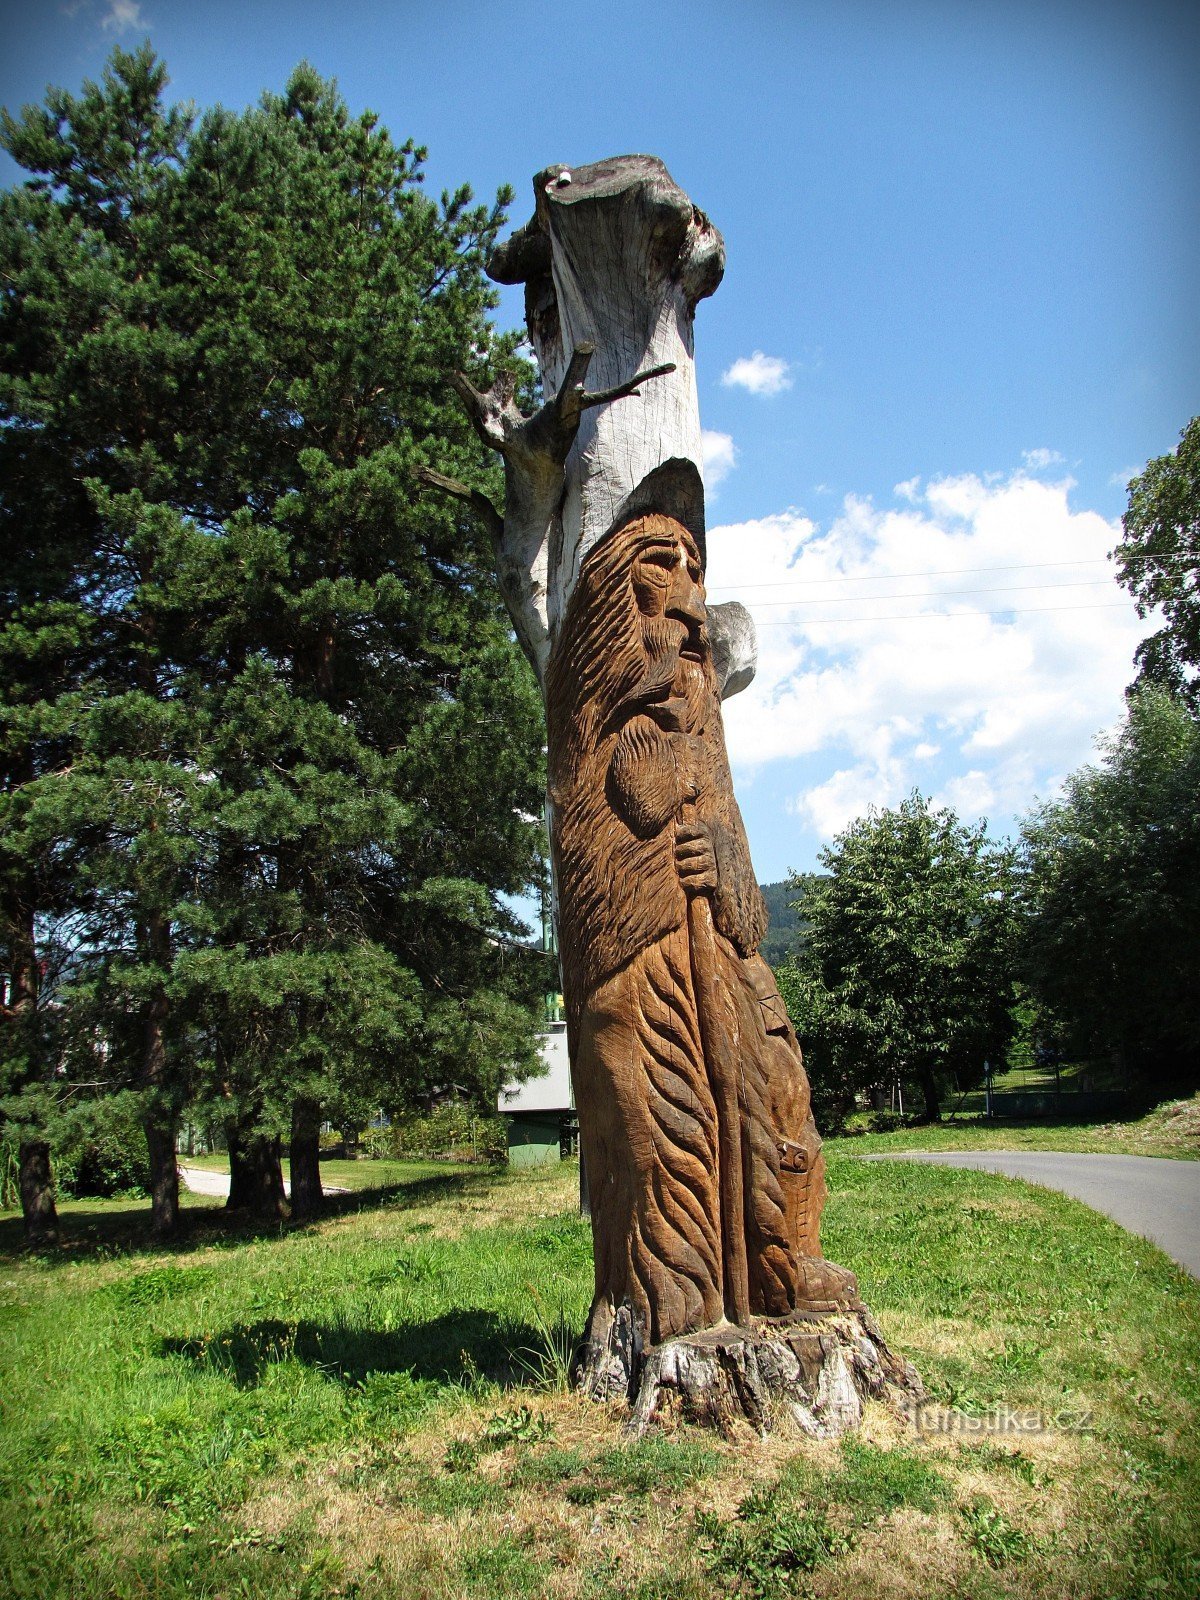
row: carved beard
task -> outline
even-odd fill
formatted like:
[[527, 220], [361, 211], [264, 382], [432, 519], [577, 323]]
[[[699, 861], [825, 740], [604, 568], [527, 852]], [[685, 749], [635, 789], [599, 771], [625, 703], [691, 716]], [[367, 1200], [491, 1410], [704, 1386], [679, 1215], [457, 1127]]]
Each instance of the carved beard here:
[[[710, 655], [707, 627], [692, 630], [682, 620], [670, 616], [642, 617], [640, 631], [646, 662], [646, 670], [615, 706], [607, 726], [616, 729], [635, 714], [646, 714], [665, 731], [695, 733], [703, 729]], [[683, 649], [691, 643], [700, 658], [684, 657]]]
[[[755, 949], [766, 923], [728, 773], [720, 719], [717, 682], [705, 628], [668, 615], [648, 616], [637, 606], [631, 564], [650, 541], [675, 540], [685, 530], [669, 517], [653, 514], [620, 529], [588, 554], [547, 666], [548, 772], [563, 978], [572, 1040], [576, 1040], [586, 999], [599, 982], [686, 920], [687, 906], [676, 865], [674, 832], [656, 802], [638, 824], [614, 767], [618, 745], [628, 732], [632, 765], [644, 766], [638, 754], [656, 746], [664, 764], [691, 785], [698, 779], [697, 816], [717, 829], [724, 864], [718, 928], [742, 950]], [[657, 789], [657, 783], [641, 784], [642, 773], [632, 777], [633, 788]], [[669, 812], [684, 797], [673, 793]]]

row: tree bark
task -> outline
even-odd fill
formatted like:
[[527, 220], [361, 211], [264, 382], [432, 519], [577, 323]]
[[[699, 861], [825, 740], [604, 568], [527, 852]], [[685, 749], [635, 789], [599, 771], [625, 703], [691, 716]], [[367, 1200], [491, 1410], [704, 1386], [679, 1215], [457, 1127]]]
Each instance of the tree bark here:
[[291, 1209], [294, 1220], [309, 1220], [320, 1212], [323, 1198], [320, 1170], [319, 1134], [322, 1118], [320, 1104], [300, 1096], [293, 1102], [290, 1147]]
[[712, 1427], [732, 1438], [748, 1423], [759, 1435], [782, 1430], [817, 1438], [832, 1438], [860, 1425], [866, 1400], [886, 1401], [909, 1413], [927, 1396], [914, 1366], [889, 1348], [871, 1314], [862, 1308], [818, 1319], [764, 1323], [749, 1327], [725, 1325], [667, 1342], [647, 1355], [626, 1427], [637, 1435], [673, 1416]]
[[230, 1159], [231, 1183], [227, 1209], [245, 1212], [265, 1220], [277, 1220], [286, 1214], [286, 1201], [281, 1168], [281, 1140], [279, 1136], [256, 1132], [246, 1133], [235, 1125], [227, 1128], [227, 1141]]
[[[37, 1015], [39, 975], [32, 899], [18, 898], [9, 915], [12, 943], [9, 1008], [19, 1048], [24, 1047], [35, 1076], [43, 1067], [37, 1035]], [[31, 1248], [42, 1248], [58, 1243], [59, 1229], [48, 1140], [31, 1130], [19, 1143], [19, 1185], [23, 1211], [25, 1244]]]
[[[177, 1232], [179, 1220], [179, 1179], [176, 1146], [178, 1114], [169, 1097], [166, 1028], [170, 1006], [164, 986], [159, 981], [147, 1003], [144, 1014], [142, 1080], [150, 1095], [143, 1124], [147, 1145], [151, 1177], [152, 1231], [159, 1238], [169, 1238]], [[170, 934], [165, 916], [152, 914], [143, 932], [150, 962], [162, 965], [170, 958]]]
[[19, 1184], [23, 1211], [25, 1244], [31, 1248], [43, 1248], [57, 1244], [59, 1240], [59, 1227], [55, 1201], [49, 1142], [41, 1139], [21, 1140], [19, 1147]]
[[[488, 272], [502, 283], [525, 283], [527, 325], [548, 400], [531, 418], [520, 415], [506, 377], [481, 393], [460, 373], [452, 380], [480, 437], [504, 458], [504, 517], [473, 489], [426, 471], [424, 482], [477, 506], [495, 537], [498, 583], [546, 701], [553, 886], [572, 1066], [593, 1226], [596, 1290], [576, 1369], [581, 1388], [600, 1399], [627, 1398], [643, 1427], [671, 1394], [710, 1420], [733, 1411], [766, 1428], [780, 1403], [830, 1433], [858, 1419], [863, 1395], [910, 1383], [909, 1374], [869, 1332], [853, 1275], [819, 1254], [824, 1169], [799, 1047], [759, 945], [767, 924], [730, 778], [719, 703], [752, 680], [756, 649], [752, 620], [742, 605], [709, 605], [704, 592], [705, 538], [702, 444], [693, 356], [694, 309], [719, 284], [725, 262], [722, 237], [654, 157], [626, 156], [572, 170], [556, 165], [534, 178], [535, 217], [494, 253]], [[796, 1321], [841, 1318], [810, 1339]]]
[[931, 1069], [922, 1069], [919, 1075], [925, 1105], [924, 1122], [935, 1123], [940, 1121], [941, 1109], [935, 1074]]
[[144, 1123], [151, 1177], [151, 1211], [152, 1231], [157, 1238], [172, 1238], [178, 1231], [180, 1207], [179, 1196], [179, 1178], [176, 1144], [176, 1125], [172, 1118], [159, 1119], [151, 1114]]

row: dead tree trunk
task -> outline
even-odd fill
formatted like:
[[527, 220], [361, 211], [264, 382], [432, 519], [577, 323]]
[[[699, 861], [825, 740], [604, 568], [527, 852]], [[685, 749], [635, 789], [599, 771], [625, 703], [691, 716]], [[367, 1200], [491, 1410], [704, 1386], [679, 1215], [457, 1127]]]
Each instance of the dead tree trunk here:
[[720, 703], [753, 677], [754, 627], [741, 605], [708, 606], [704, 592], [705, 532], [700, 424], [693, 361], [694, 309], [719, 284], [725, 260], [721, 236], [654, 158], [633, 155], [572, 170], [555, 165], [534, 179], [535, 215], [491, 260], [498, 281], [525, 283], [528, 330], [549, 399], [535, 416], [523, 417], [504, 378], [482, 392], [460, 374], [453, 381], [481, 438], [503, 456], [507, 491], [503, 517], [478, 491], [428, 471], [424, 481], [471, 503], [493, 530], [500, 588], [544, 694], [548, 729], [549, 819], [563, 991], [595, 1246], [596, 1290], [577, 1365], [581, 1387], [600, 1398], [626, 1397], [637, 1428], [671, 1405], [724, 1424], [739, 1415], [764, 1428], [787, 1418], [810, 1431], [834, 1432], [857, 1421], [864, 1396], [919, 1389], [915, 1373], [889, 1353], [859, 1298], [854, 1275], [820, 1256], [824, 1169], [800, 1052], [769, 968], [757, 953], [767, 923], [726, 761]]

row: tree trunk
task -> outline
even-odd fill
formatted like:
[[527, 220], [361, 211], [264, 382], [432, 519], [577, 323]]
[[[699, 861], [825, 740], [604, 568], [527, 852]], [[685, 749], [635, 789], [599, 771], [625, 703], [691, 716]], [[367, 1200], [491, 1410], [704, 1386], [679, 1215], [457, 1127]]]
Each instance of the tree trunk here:
[[[40, 1060], [37, 1020], [39, 974], [32, 897], [17, 900], [8, 920], [12, 938], [9, 1006], [16, 1033], [18, 1048], [24, 1047], [35, 1076], [46, 1067]], [[58, 1243], [59, 1230], [48, 1141], [31, 1130], [19, 1143], [19, 1185], [23, 1211], [25, 1244], [31, 1248], [43, 1248]]]
[[59, 1232], [48, 1141], [39, 1139], [21, 1140], [19, 1147], [19, 1183], [23, 1213], [25, 1244], [31, 1248], [41, 1248], [58, 1244]]
[[320, 1104], [302, 1097], [293, 1102], [290, 1149], [291, 1197], [292, 1217], [297, 1220], [309, 1220], [320, 1212], [323, 1198], [320, 1170], [319, 1135], [322, 1118]]
[[233, 1124], [226, 1129], [230, 1160], [231, 1183], [227, 1209], [245, 1212], [264, 1219], [278, 1219], [286, 1214], [286, 1201], [281, 1168], [281, 1140], [279, 1136], [256, 1132], [247, 1134]]
[[939, 1121], [941, 1113], [940, 1100], [934, 1072], [929, 1069], [922, 1069], [919, 1074], [925, 1105], [924, 1122], [935, 1123]]
[[170, 1119], [159, 1119], [151, 1115], [143, 1123], [147, 1145], [151, 1177], [152, 1231], [157, 1238], [172, 1238], [178, 1230], [180, 1205], [175, 1125]]
[[227, 1210], [245, 1210], [248, 1204], [253, 1185], [244, 1141], [241, 1136], [236, 1123], [228, 1120], [225, 1125], [226, 1146], [229, 1159], [230, 1173], [230, 1188], [227, 1200]]
[[474, 505], [493, 531], [500, 588], [546, 705], [554, 898], [584, 1172], [590, 1181], [596, 1291], [575, 1374], [588, 1394], [629, 1400], [639, 1429], [673, 1399], [707, 1421], [741, 1415], [763, 1429], [785, 1413], [810, 1431], [835, 1432], [858, 1421], [863, 1396], [917, 1383], [872, 1330], [852, 1273], [823, 1259], [818, 1242], [825, 1173], [798, 1044], [766, 962], [757, 954], [767, 923], [729, 773], [720, 702], [751, 682], [756, 654], [753, 623], [742, 605], [708, 605], [701, 431], [693, 357], [693, 313], [719, 283], [725, 263], [722, 237], [653, 156], [625, 156], [571, 170], [556, 164], [534, 178], [535, 217], [494, 253], [488, 271], [501, 282], [526, 284], [526, 322], [548, 400], [533, 417], [520, 414], [507, 379], [481, 394], [460, 373], [452, 380], [481, 438], [504, 457], [504, 517], [476, 491], [431, 472], [424, 481]]
[[824, 1317], [790, 1322], [765, 1322], [746, 1327], [726, 1324], [666, 1342], [647, 1354], [631, 1404], [627, 1430], [639, 1435], [673, 1417], [712, 1427], [733, 1438], [747, 1422], [759, 1435], [781, 1430], [826, 1439], [860, 1426], [866, 1400], [884, 1401], [911, 1415], [927, 1395], [913, 1365], [890, 1350], [870, 1313], [863, 1308]]
[[[146, 1138], [151, 1176], [152, 1230], [157, 1237], [168, 1238], [177, 1233], [179, 1218], [179, 1179], [176, 1148], [178, 1116], [169, 1096], [166, 1032], [169, 1004], [164, 986], [159, 981], [146, 1005], [143, 1023], [142, 1081], [150, 1095], [143, 1124]], [[145, 945], [151, 962], [163, 965], [170, 959], [170, 933], [165, 917], [154, 913], [144, 928]]]

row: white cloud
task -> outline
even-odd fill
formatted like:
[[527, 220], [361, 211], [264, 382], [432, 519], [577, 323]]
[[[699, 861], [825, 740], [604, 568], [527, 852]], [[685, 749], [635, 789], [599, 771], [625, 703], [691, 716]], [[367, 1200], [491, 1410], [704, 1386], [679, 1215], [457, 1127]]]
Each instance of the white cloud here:
[[737, 451], [731, 435], [711, 430], [702, 430], [701, 439], [703, 471], [706, 488], [711, 491], [726, 477], [736, 464]]
[[1065, 458], [1060, 452], [1044, 447], [1038, 447], [1031, 450], [1022, 451], [1022, 458], [1027, 468], [1031, 471], [1044, 471], [1053, 466], [1064, 464]]
[[895, 485], [893, 491], [894, 496], [915, 504], [919, 497], [919, 491], [921, 479], [919, 474], [913, 477]]
[[110, 0], [108, 11], [102, 19], [101, 26], [104, 30], [119, 33], [146, 28], [148, 23], [141, 13], [141, 8], [137, 0]]
[[1139, 466], [1131, 466], [1111, 474], [1108, 480], [1109, 486], [1123, 490], [1127, 490], [1130, 481], [1141, 474], [1143, 468]]
[[827, 528], [793, 510], [709, 532], [707, 585], [714, 600], [738, 598], [752, 610], [759, 632], [759, 670], [754, 684], [728, 706], [725, 719], [731, 757], [744, 778], [765, 763], [804, 760], [803, 787], [789, 808], [825, 840], [871, 804], [892, 805], [917, 785], [970, 818], [1018, 815], [1091, 755], [1094, 735], [1119, 717], [1135, 646], [1156, 624], [1140, 621], [1107, 561], [1117, 527], [1094, 511], [1072, 509], [1070, 480], [1046, 483], [1021, 470], [991, 483], [972, 473], [901, 486], [893, 509], [850, 495]]
[[977, 817], [986, 815], [996, 804], [997, 792], [990, 776], [981, 769], [975, 768], [949, 779], [937, 800], [949, 806], [961, 815]]
[[721, 379], [722, 385], [743, 387], [753, 394], [771, 397], [791, 387], [792, 381], [788, 374], [790, 365], [780, 358], [766, 355], [757, 349], [751, 356], [738, 358], [723, 374]]
[[899, 763], [887, 761], [878, 764], [864, 763], [835, 771], [829, 779], [797, 796], [789, 808], [808, 823], [821, 840], [830, 839], [870, 806], [887, 807], [906, 791]]

